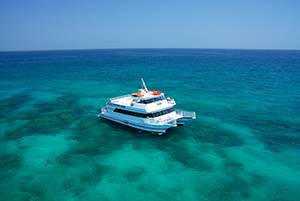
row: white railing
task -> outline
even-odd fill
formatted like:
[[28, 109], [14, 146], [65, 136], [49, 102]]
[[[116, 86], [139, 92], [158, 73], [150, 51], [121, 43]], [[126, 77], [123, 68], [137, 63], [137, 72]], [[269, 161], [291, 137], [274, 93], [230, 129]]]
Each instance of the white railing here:
[[180, 110], [176, 109], [175, 111], [177, 112], [175, 113], [181, 116], [186, 117], [196, 118], [196, 113], [193, 111], [188, 111]]
[[133, 95], [129, 94], [127, 95], [125, 95], [112, 98], [109, 100], [111, 101], [123, 98], [130, 97]]
[[162, 119], [156, 119], [151, 118], [147, 119], [143, 119], [144, 123], [148, 124], [161, 125], [176, 125], [177, 123], [176, 124], [176, 119], [172, 118]]
[[105, 106], [101, 108], [101, 113], [105, 113], [107, 110], [106, 106]]
[[167, 98], [167, 103], [170, 104], [176, 105], [175, 104], [175, 100], [174, 99], [168, 100]]

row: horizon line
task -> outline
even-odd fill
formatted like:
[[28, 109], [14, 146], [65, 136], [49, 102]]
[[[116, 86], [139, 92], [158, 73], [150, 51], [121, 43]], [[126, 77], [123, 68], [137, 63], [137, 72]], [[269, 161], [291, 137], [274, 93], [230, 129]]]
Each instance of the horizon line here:
[[129, 48], [121, 47], [119, 48], [90, 48], [76, 49], [78, 48], [70, 49], [42, 49], [24, 50], [0, 50], [0, 52], [27, 52], [46, 51], [71, 51], [90, 50], [128, 50], [132, 49], [130, 50], [136, 49], [134, 50], [145, 49], [143, 50], [150, 49], [191, 49], [199, 50], [201, 49], [206, 50], [204, 49], [217, 50], [259, 50], [278, 51], [299, 51], [300, 49], [286, 48], [183, 48], [185, 47], [177, 48], [146, 48], [148, 47], [142, 48]]

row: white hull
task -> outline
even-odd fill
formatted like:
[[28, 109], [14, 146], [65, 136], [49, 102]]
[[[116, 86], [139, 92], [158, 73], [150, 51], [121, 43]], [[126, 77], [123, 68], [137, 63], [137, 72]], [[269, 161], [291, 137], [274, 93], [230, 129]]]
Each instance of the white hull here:
[[106, 119], [113, 121], [117, 123], [124, 124], [122, 125], [128, 126], [133, 128], [150, 132], [161, 133], [166, 133], [166, 130], [173, 127], [175, 127], [178, 125], [154, 125], [142, 123], [137, 122], [123, 119], [118, 119], [114, 117], [110, 117], [102, 113], [99, 116]]

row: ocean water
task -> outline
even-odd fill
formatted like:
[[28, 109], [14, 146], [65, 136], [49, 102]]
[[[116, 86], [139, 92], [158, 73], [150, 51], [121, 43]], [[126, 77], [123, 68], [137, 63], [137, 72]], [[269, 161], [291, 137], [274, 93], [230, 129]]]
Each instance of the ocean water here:
[[[64, 200], [109, 200], [113, 201], [124, 200], [263, 200], [277, 201], [282, 200], [300, 200], [300, 51], [258, 50], [177, 49], [115, 49], [109, 50], [39, 51], [17, 52], [0, 52], [0, 200]], [[163, 136], [142, 132], [97, 117], [101, 108], [109, 98], [132, 93], [142, 86], [140, 77], [143, 77], [149, 90], [161, 91], [177, 101], [177, 109], [196, 111], [197, 119], [188, 121], [185, 126], [171, 129]]]

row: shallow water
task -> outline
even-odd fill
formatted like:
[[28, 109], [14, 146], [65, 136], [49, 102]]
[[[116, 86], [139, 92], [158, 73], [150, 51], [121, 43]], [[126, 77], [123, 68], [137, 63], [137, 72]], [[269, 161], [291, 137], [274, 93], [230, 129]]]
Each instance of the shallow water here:
[[[1, 200], [300, 200], [300, 164], [299, 160], [300, 144], [300, 51], [232, 50], [180, 49], [124, 49], [114, 50], [42, 51], [38, 52], [0, 52], [0, 196]], [[136, 92], [141, 85], [140, 77], [143, 77], [149, 90], [161, 91], [175, 99], [178, 109], [196, 111], [198, 119], [187, 122], [185, 126], [171, 129], [163, 136], [142, 132], [98, 118], [99, 110], [109, 98]]]

